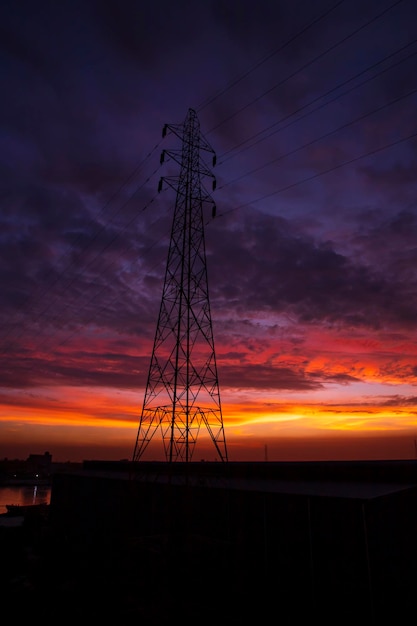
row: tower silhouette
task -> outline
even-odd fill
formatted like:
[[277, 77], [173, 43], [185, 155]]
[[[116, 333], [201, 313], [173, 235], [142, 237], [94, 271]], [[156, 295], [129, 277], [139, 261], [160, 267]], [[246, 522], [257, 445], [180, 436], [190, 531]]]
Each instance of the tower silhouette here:
[[172, 158], [180, 167], [180, 176], [160, 178], [159, 192], [165, 182], [177, 192], [162, 296], [143, 404], [133, 457], [133, 461], [140, 460], [156, 432], [160, 429], [166, 461], [191, 461], [201, 429], [206, 427], [221, 461], [227, 461], [227, 452], [221, 405], [208, 287], [203, 214], [204, 205], [211, 205], [213, 217], [216, 210], [215, 204], [201, 182], [202, 177], [210, 176], [215, 190], [215, 178], [200, 156], [201, 151], [211, 153], [214, 167], [216, 158], [213, 150], [200, 131], [200, 125], [195, 111], [190, 108], [184, 122], [176, 125], [166, 124], [163, 129], [163, 137], [172, 132], [182, 141], [182, 150], [162, 150], [161, 162]]

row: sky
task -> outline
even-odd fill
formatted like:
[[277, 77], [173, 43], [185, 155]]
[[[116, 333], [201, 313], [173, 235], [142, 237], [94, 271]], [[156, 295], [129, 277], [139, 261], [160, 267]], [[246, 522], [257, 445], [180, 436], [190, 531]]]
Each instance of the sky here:
[[[159, 179], [173, 172], [174, 163], [161, 163], [161, 150], [180, 149], [176, 136], [161, 137], [164, 124], [182, 124], [191, 108], [197, 113], [202, 134], [216, 153], [215, 219], [208, 211], [205, 232], [210, 302], [227, 451], [230, 461], [288, 461], [416, 458], [417, 416], [417, 12], [414, 0], [284, 0], [241, 0], [159, 1], [112, 0], [2, 1], [0, 9], [0, 286], [0, 458], [22, 458], [49, 450], [55, 461], [132, 458], [138, 428], [161, 297], [176, 194], [168, 185], [158, 194]], [[215, 460], [217, 454], [208, 436], [200, 434], [198, 459]], [[162, 444], [155, 443], [151, 458], [163, 458]]]

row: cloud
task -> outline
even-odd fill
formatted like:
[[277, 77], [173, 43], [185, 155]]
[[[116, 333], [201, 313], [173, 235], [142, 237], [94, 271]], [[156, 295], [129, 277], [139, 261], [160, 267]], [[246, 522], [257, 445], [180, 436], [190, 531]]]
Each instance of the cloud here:
[[415, 48], [408, 3], [398, 3], [383, 15], [384, 8], [346, 3], [278, 3], [212, 2], [63, 1], [57, 4], [6, 1], [0, 9], [2, 88], [0, 103], [0, 247], [2, 384], [11, 403], [14, 389], [30, 391], [68, 384], [80, 393], [84, 388], [143, 391], [157, 322], [176, 196], [168, 185], [158, 194], [159, 177], [180, 175], [174, 161], [159, 162], [162, 149], [182, 150], [181, 142], [173, 135], [161, 138], [163, 124], [182, 124], [190, 107], [196, 108], [202, 131], [217, 154], [216, 219], [211, 218], [211, 206], [203, 206], [211, 310], [221, 380], [228, 394], [248, 392], [257, 407], [289, 396], [336, 406], [333, 396], [360, 392], [375, 399], [391, 397], [410, 413], [415, 382], [416, 270], [415, 140], [405, 138], [415, 131]]

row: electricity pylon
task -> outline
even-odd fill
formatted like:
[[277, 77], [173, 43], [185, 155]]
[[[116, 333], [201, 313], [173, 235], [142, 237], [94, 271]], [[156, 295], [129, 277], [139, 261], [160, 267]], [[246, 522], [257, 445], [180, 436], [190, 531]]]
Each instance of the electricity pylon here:
[[182, 150], [162, 150], [161, 162], [172, 158], [180, 167], [180, 176], [160, 178], [159, 191], [165, 182], [177, 192], [162, 297], [140, 421], [132, 461], [140, 460], [156, 432], [160, 430], [167, 462], [191, 461], [201, 428], [206, 427], [221, 461], [227, 461], [227, 452], [221, 406], [208, 287], [203, 215], [203, 207], [207, 204], [211, 205], [213, 217], [216, 209], [211, 196], [207, 193], [201, 181], [204, 176], [210, 176], [215, 189], [215, 178], [200, 156], [201, 151], [211, 153], [215, 165], [215, 153], [200, 132], [200, 125], [195, 111], [190, 108], [183, 124], [174, 125], [165, 124], [162, 137], [171, 132], [182, 141]]

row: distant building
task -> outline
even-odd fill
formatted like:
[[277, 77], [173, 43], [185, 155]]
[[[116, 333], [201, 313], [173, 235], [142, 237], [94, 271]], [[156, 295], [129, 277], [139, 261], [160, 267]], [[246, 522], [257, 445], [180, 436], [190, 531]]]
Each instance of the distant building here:
[[0, 462], [0, 483], [9, 482], [23, 484], [38, 484], [39, 481], [50, 481], [53, 472], [52, 463], [52, 455], [47, 451], [43, 454], [30, 454], [26, 460], [12, 459], [14, 460], [4, 459]]
[[39, 475], [39, 477], [47, 477], [51, 474], [52, 460], [52, 456], [47, 450], [43, 455], [37, 454], [30, 454], [26, 462], [26, 470], [31, 473]]

